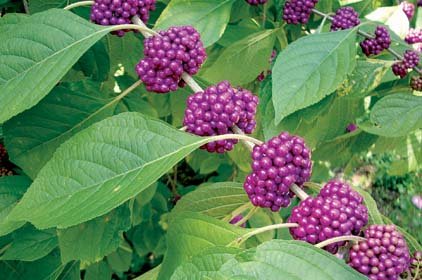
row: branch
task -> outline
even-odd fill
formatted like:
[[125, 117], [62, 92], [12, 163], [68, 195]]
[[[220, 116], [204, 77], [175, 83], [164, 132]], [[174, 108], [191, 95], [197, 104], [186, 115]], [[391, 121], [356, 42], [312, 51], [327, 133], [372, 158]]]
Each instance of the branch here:
[[344, 241], [353, 241], [357, 242], [361, 241], [365, 241], [366, 239], [362, 237], [350, 235], [346, 236], [341, 236], [328, 239], [319, 243], [315, 245], [315, 247], [320, 248], [322, 248], [331, 244]]
[[63, 9], [66, 10], [70, 10], [78, 7], [87, 6], [91, 6], [96, 2], [92, 1], [79, 1], [81, 2], [77, 2], [64, 7]]

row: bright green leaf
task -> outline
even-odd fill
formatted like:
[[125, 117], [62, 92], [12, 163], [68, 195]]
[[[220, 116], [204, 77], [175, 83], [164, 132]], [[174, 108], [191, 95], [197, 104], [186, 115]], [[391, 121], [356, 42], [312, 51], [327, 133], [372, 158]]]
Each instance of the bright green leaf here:
[[296, 111], [307, 107], [319, 101], [336, 90], [339, 85], [346, 79], [347, 75], [353, 71], [356, 63], [356, 29], [317, 34], [313, 34], [302, 38], [294, 42], [278, 55], [276, 62], [273, 69], [273, 85], [272, 96], [275, 112], [275, 121], [277, 125], [283, 118]]
[[101, 262], [95, 263], [87, 268], [84, 280], [110, 280], [112, 276], [112, 272], [108, 264], [104, 261], [99, 261]]

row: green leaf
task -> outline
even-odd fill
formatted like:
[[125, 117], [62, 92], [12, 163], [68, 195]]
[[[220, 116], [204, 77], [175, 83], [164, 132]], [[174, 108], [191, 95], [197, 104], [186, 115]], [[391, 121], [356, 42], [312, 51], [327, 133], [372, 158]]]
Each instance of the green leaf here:
[[182, 212], [196, 212], [219, 219], [221, 219], [232, 213], [237, 208], [249, 202], [249, 200], [245, 192], [241, 183], [233, 182], [222, 182], [200, 187], [184, 196], [178, 202], [172, 212], [172, 217], [176, 217]]
[[422, 127], [422, 97], [408, 94], [397, 93], [384, 97], [375, 104], [370, 113], [370, 123], [361, 122], [358, 126], [369, 133], [389, 137], [398, 137], [407, 135], [409, 132]]
[[113, 115], [116, 105], [120, 100], [120, 98], [109, 98], [100, 96], [100, 84], [94, 83], [85, 84], [80, 82], [61, 84], [54, 88], [52, 92], [36, 106], [5, 123], [4, 128], [5, 141], [9, 154], [11, 160], [25, 171], [29, 175], [34, 179], [39, 171], [52, 156], [55, 151], [60, 145], [78, 132], [96, 122]]
[[103, 280], [107, 280], [111, 279], [112, 275], [112, 272], [108, 264], [105, 261], [101, 261], [89, 266], [86, 270], [86, 272], [84, 280], [99, 280], [99, 279]]
[[24, 194], [28, 187], [30, 186], [31, 182], [28, 177], [24, 176], [6, 176], [4, 177], [0, 177], [0, 236], [3, 236], [24, 225], [24, 222], [18, 221], [14, 221], [10, 220], [8, 216], [9, 214]]
[[66, 0], [30, 0], [29, 3], [29, 9], [31, 13], [35, 13], [43, 11], [54, 8], [64, 7], [67, 3], [76, 2], [78, 1], [76, 0], [70, 0], [72, 1]]
[[13, 240], [6, 251], [0, 256], [0, 260], [11, 260], [34, 261], [42, 258], [48, 255], [53, 249], [57, 247], [58, 243], [56, 234], [54, 229], [52, 229], [41, 231], [36, 229], [32, 226], [28, 225], [14, 232], [12, 235]]
[[[51, 159], [39, 173], [36, 179], [22, 199], [10, 215], [16, 220], [24, 220], [29, 221], [39, 228], [47, 228], [51, 227], [66, 228], [86, 221], [107, 213], [147, 188], [184, 157], [207, 142], [212, 141], [213, 137], [203, 138], [182, 132], [161, 121], [144, 116], [138, 113], [123, 113], [97, 123], [82, 131], [59, 147]], [[46, 197], [45, 193], [51, 194]]]
[[96, 43], [86, 52], [84, 54], [78, 61], [74, 66], [74, 69], [82, 71], [85, 76], [90, 78], [96, 81], [103, 81], [107, 80], [110, 70], [110, 60], [108, 51], [105, 44], [102, 39]]
[[138, 277], [133, 280], [156, 280], [160, 271], [161, 267], [161, 265], [158, 266], [150, 270]]
[[122, 232], [130, 228], [130, 210], [128, 204], [126, 203], [107, 214], [84, 223], [68, 228], [60, 230], [57, 232], [61, 254], [62, 262], [66, 263], [72, 260], [78, 260], [90, 262], [101, 260], [105, 256], [116, 250], [119, 246], [121, 240], [120, 236]]
[[133, 253], [131, 248], [130, 245], [125, 242], [123, 242], [118, 249], [114, 252], [107, 256], [107, 260], [112, 270], [119, 272], [124, 272], [129, 270], [132, 260], [132, 253]]
[[107, 39], [109, 43], [108, 50], [110, 58], [111, 71], [114, 76], [114, 72], [120, 68], [120, 65], [124, 67], [125, 72], [126, 72], [132, 77], [138, 77], [135, 70], [136, 65], [143, 56], [143, 46], [142, 41], [135, 33], [129, 32], [131, 33], [127, 33], [122, 37], [118, 37], [114, 35], [108, 35]]
[[106, 28], [90, 23], [68, 11], [53, 9], [26, 18], [4, 33], [0, 33], [0, 59], [2, 66], [0, 72], [0, 98], [5, 109], [0, 110], [0, 124], [19, 113], [37, 104], [57, 83], [80, 57], [94, 44], [110, 31], [113, 27]]
[[161, 270], [158, 279], [169, 279], [175, 270], [179, 265], [204, 249], [216, 246], [226, 246], [248, 230], [230, 224], [198, 213], [182, 212], [170, 223], [167, 235], [168, 250], [164, 258]]
[[216, 83], [222, 80], [228, 80], [235, 85], [242, 85], [254, 81], [261, 72], [269, 68], [270, 64], [269, 61], [276, 37], [276, 28], [255, 33], [227, 47], [210, 68], [206, 69], [200, 76], [211, 82], [215, 82]]
[[235, 0], [172, 0], [161, 14], [154, 28], [161, 30], [166, 29], [172, 26], [177, 26], [190, 25], [196, 28], [200, 34], [205, 47], [208, 47], [218, 40], [223, 34], [229, 20], [232, 5]]
[[384, 224], [382, 215], [379, 211], [376, 202], [368, 192], [359, 187], [353, 187], [359, 194], [363, 196], [365, 205], [368, 209], [369, 219], [369, 224]]
[[283, 118], [296, 111], [314, 104], [333, 92], [346, 78], [348, 74], [352, 72], [355, 66], [356, 58], [356, 29], [317, 34], [313, 34], [299, 39], [291, 44], [283, 51], [278, 56], [273, 69], [273, 92], [272, 96], [275, 112], [275, 123], [278, 124]]
[[60, 275], [59, 275], [57, 279], [60, 280], [79, 280], [81, 279], [80, 274], [81, 276], [80, 266], [80, 262], [78, 261], [73, 261], [68, 263], [67, 263]]
[[294, 241], [274, 240], [262, 244], [256, 248], [237, 255], [235, 259], [231, 259], [221, 267], [220, 272], [232, 279], [235, 277], [238, 279], [279, 279], [280, 275], [283, 275], [283, 279], [311, 279], [316, 280], [339, 279], [340, 274], [342, 280], [349, 280], [366, 279], [366, 277], [356, 271], [346, 264], [341, 260], [329, 253], [304, 242]]

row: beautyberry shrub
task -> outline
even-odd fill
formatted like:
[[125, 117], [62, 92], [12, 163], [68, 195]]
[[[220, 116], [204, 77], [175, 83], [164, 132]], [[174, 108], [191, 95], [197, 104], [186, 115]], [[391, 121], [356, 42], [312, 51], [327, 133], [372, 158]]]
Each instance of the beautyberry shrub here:
[[410, 261], [409, 249], [408, 248], [405, 240], [399, 231], [398, 232], [394, 225], [370, 225], [365, 231], [364, 236], [367, 240], [360, 242], [352, 247], [349, 254], [349, 265], [372, 280], [391, 279], [399, 279], [399, 275], [405, 271], [409, 267]]
[[144, 44], [144, 57], [135, 68], [140, 78], [145, 84], [147, 90], [159, 93], [165, 93], [177, 90], [180, 85], [182, 87], [186, 84], [182, 80], [183, 71], [191, 75], [196, 74], [207, 57], [205, 49], [201, 41], [199, 33], [191, 26], [182, 26], [180, 27], [172, 27], [166, 31], [160, 31], [158, 35], [145, 39]]
[[399, 61], [401, 62], [397, 62], [392, 65], [392, 70], [395, 75], [401, 77], [399, 78], [404, 78], [407, 74], [407, 69], [404, 65], [403, 62]]
[[351, 28], [360, 24], [359, 15], [352, 7], [344, 7], [337, 10], [336, 13], [333, 18], [331, 26], [331, 31], [343, 30]]
[[367, 56], [380, 54], [381, 52], [389, 47], [391, 43], [391, 39], [388, 31], [386, 27], [381, 26], [377, 26], [376, 30], [375, 31], [375, 38], [371, 38], [371, 39], [368, 38], [361, 42], [360, 45], [364, 54]]
[[413, 18], [415, 10], [415, 8], [414, 4], [407, 1], [404, 1], [400, 3], [400, 6], [410, 21]]
[[312, 10], [318, 2], [318, 0], [288, 0], [285, 4], [283, 14], [283, 20], [290, 24], [305, 24], [307, 23], [312, 12]]
[[[134, 16], [138, 16], [143, 22], [147, 22], [149, 18], [149, 12], [155, 9], [156, 0], [95, 0], [93, 5], [91, 9], [91, 13], [90, 17], [93, 22], [97, 24], [108, 26], [109, 25], [130, 24], [131, 20]], [[112, 32], [112, 33], [121, 37], [125, 34], [125, 30], [120, 30]]]
[[413, 76], [411, 79], [410, 85], [412, 89], [418, 91], [422, 91], [422, 77], [420, 76]]
[[418, 29], [410, 28], [408, 33], [407, 34], [405, 38], [405, 41], [409, 44], [422, 43], [422, 29]]
[[[300, 204], [292, 209], [292, 213], [288, 220], [290, 222], [299, 224], [299, 227], [294, 228], [290, 228], [290, 232], [294, 239], [305, 241], [312, 244], [316, 244], [323, 241], [331, 238], [359, 233], [363, 226], [367, 225], [368, 219], [368, 210], [363, 204], [363, 197], [355, 191], [346, 183], [336, 180], [332, 180], [323, 187], [317, 197], [309, 197], [299, 203]], [[339, 247], [345, 245], [344, 241], [328, 245], [324, 249], [332, 253], [336, 253]]]
[[255, 146], [252, 153], [252, 173], [248, 175], [244, 183], [244, 188], [250, 199], [253, 205], [270, 209], [276, 213], [280, 208], [288, 206], [294, 194], [290, 191], [290, 187], [294, 184], [300, 186], [305, 182], [309, 180], [312, 170], [311, 153], [310, 149], [306, 146], [305, 142], [301, 137], [290, 135], [288, 132], [284, 132], [279, 135], [260, 145]]
[[[188, 132], [201, 136], [212, 136], [233, 133], [232, 129], [235, 125], [241, 129], [245, 134], [251, 134], [254, 130], [256, 126], [256, 122], [255, 117], [259, 98], [247, 90], [240, 88], [233, 88], [228, 81], [224, 81], [214, 86], [210, 86], [202, 92], [198, 92], [190, 96], [187, 100], [187, 105], [183, 122], [186, 127]], [[208, 143], [200, 148], [212, 152], [222, 153], [232, 150], [238, 140], [221, 140]]]
[[419, 54], [415, 51], [411, 50], [407, 50], [404, 52], [403, 59], [403, 65], [408, 69], [414, 68], [414, 67], [418, 66], [420, 58], [419, 59]]

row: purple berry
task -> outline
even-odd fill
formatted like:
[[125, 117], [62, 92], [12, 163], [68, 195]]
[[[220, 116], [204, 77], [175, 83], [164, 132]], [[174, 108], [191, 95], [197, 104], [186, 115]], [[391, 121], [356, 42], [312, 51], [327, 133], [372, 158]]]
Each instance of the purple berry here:
[[368, 38], [361, 42], [360, 45], [364, 54], [367, 56], [373, 55], [377, 55], [378, 54], [389, 47], [391, 43], [391, 39], [388, 31], [386, 27], [381, 26], [377, 26], [375, 33], [375, 38], [371, 38], [371, 39]]
[[422, 29], [415, 29], [411, 28], [405, 38], [405, 41], [409, 44], [422, 43]]
[[356, 124], [352, 123], [351, 123], [346, 127], [346, 131], [350, 133], [353, 132], [358, 128]]
[[268, 0], [246, 0], [247, 3], [251, 5], [256, 6], [261, 4], [265, 4]]
[[410, 85], [413, 90], [418, 91], [422, 91], [422, 77], [420, 76], [413, 76], [411, 79]]
[[[233, 88], [228, 81], [223, 81], [216, 85], [208, 87], [204, 92], [198, 92], [190, 96], [187, 100], [187, 107], [185, 111], [184, 122], [188, 132], [201, 136], [211, 136], [232, 133], [232, 126], [237, 125], [245, 134], [251, 134], [256, 126], [256, 122], [255, 118], [258, 101], [258, 97], [247, 90], [240, 88]], [[223, 153], [232, 150], [238, 140], [222, 140], [211, 142], [201, 147], [201, 148], [211, 152]]]
[[392, 70], [395, 75], [401, 77], [399, 78], [404, 78], [407, 74], [407, 69], [404, 65], [403, 62], [397, 62], [392, 65]]
[[407, 1], [404, 1], [400, 3], [401, 8], [408, 18], [410, 21], [413, 18], [415, 10], [415, 8], [414, 4]]
[[394, 225], [370, 225], [365, 231], [365, 241], [360, 242], [351, 248], [349, 254], [349, 265], [372, 280], [386, 279], [399, 279], [399, 275], [405, 271], [410, 266], [410, 257], [408, 248], [406, 242], [401, 233], [397, 231]]
[[[325, 240], [335, 237], [354, 234], [358, 234], [362, 228], [368, 221], [368, 210], [363, 204], [363, 197], [355, 191], [346, 183], [336, 180], [330, 180], [321, 190], [317, 197], [310, 197], [300, 202], [300, 204], [292, 209], [292, 213], [288, 220], [290, 222], [299, 224], [299, 227], [291, 228], [290, 231], [294, 239], [304, 241], [312, 244], [316, 244]], [[346, 242], [339, 242], [325, 246], [325, 250], [335, 254], [339, 247], [345, 245]]]
[[305, 24], [308, 22], [310, 15], [312, 12], [312, 10], [318, 2], [318, 0], [288, 0], [285, 4], [283, 14], [283, 18], [287, 23], [292, 24]]
[[[149, 12], [155, 9], [156, 0], [95, 0], [93, 5], [91, 9], [91, 16], [90, 14], [91, 21], [97, 24], [108, 26], [109, 25], [130, 24], [132, 17], [137, 16], [144, 22], [147, 22], [149, 18]], [[118, 30], [111, 33], [119, 36], [123, 36], [127, 30]]]
[[0, 177], [7, 176], [13, 176], [14, 174], [15, 173], [11, 170], [5, 167], [0, 167]]
[[[404, 273], [401, 275], [401, 279], [412, 279], [417, 280], [415, 279], [420, 279], [422, 267], [422, 251], [415, 251], [410, 261], [410, 265], [409, 270]], [[410, 275], [407, 273], [410, 272]]]
[[[267, 70], [266, 73], [266, 75], [264, 71], [260, 73], [256, 79], [256, 80], [260, 82], [264, 80], [266, 76], [271, 75], [272, 71], [271, 70]], [[269, 60], [269, 63], [272, 64], [277, 55], [277, 51], [275, 50], [273, 50], [271, 56]]]
[[207, 56], [203, 45], [200, 39], [200, 35], [192, 26], [183, 26], [179, 27], [172, 27], [166, 31], [160, 31], [158, 35], [145, 39], [144, 44], [144, 57], [135, 68], [140, 78], [144, 83], [148, 91], [160, 93], [165, 93], [177, 90], [179, 86], [183, 87], [185, 85], [181, 78], [183, 72], [193, 75], [197, 73]]
[[297, 136], [291, 136], [288, 132], [283, 132], [278, 136], [273, 138], [261, 145], [256, 145], [253, 150], [252, 155], [253, 162], [252, 165], [253, 172], [247, 176], [244, 184], [244, 188], [250, 199], [253, 205], [265, 208], [269, 208], [276, 213], [280, 208], [289, 206], [291, 198], [295, 195], [288, 189], [294, 184], [301, 186], [304, 182], [308, 181], [311, 175], [312, 168], [311, 155], [311, 151], [306, 145], [304, 140]]
[[[231, 219], [230, 224], [235, 224], [242, 220], [243, 219], [243, 215], [239, 214], [241, 215], [238, 215], [232, 218], [232, 221]], [[239, 226], [244, 228], [246, 227], [246, 223], [244, 223]]]
[[357, 12], [351, 7], [344, 7], [337, 10], [332, 22], [331, 29], [331, 31], [343, 30], [351, 28], [360, 24], [359, 16]]
[[403, 64], [405, 68], [410, 69], [414, 68], [414, 67], [418, 66], [419, 62], [419, 55], [416, 51], [410, 50], [406, 50], [403, 56]]
[[417, 6], [420, 7], [422, 6], [422, 0], [418, 0], [417, 2]]

